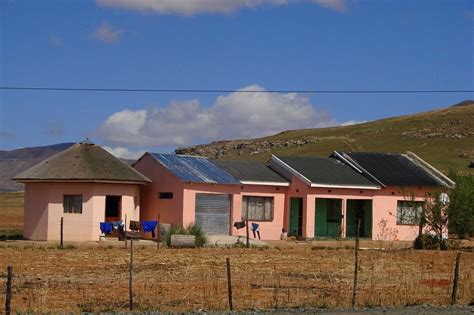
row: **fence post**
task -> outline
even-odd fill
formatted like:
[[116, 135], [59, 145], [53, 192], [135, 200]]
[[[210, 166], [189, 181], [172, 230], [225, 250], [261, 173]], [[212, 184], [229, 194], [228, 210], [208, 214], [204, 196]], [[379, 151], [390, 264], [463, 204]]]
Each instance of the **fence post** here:
[[[249, 248], [250, 248], [249, 232], [249, 224], [248, 219], [246, 221], [246, 247]], [[248, 210], [247, 212], [247, 218], [248, 218]]]
[[124, 230], [124, 234], [125, 238], [124, 243], [125, 249], [127, 249], [127, 233], [126, 235], [127, 227], [127, 214], [125, 214], [125, 219]]
[[157, 250], [161, 249], [160, 248], [160, 214], [158, 211], [157, 220]]
[[231, 271], [230, 262], [229, 258], [226, 258], [227, 277], [228, 289], [228, 297], [229, 307], [230, 311], [233, 311], [232, 291], [231, 276]]
[[352, 300], [352, 306], [353, 308], [356, 304], [357, 283], [358, 279], [359, 259], [359, 235], [360, 231], [361, 219], [358, 219], [357, 226], [356, 236], [355, 241], [355, 260], [354, 279], [353, 283]]
[[60, 247], [63, 248], [63, 243], [64, 237], [63, 238], [64, 233], [63, 235], [64, 229], [64, 222], [63, 217], [61, 217], [60, 226]]
[[456, 304], [457, 294], [458, 285], [459, 281], [460, 268], [461, 254], [462, 253], [458, 252], [456, 258], [454, 274], [453, 284], [451, 300], [451, 304], [454, 305]]
[[12, 289], [12, 281], [13, 275], [12, 266], [8, 266], [7, 269], [7, 283], [6, 290], [5, 309], [5, 313], [6, 315], [10, 315], [11, 313], [11, 309]]
[[131, 238], [130, 241], [130, 256], [129, 275], [129, 307], [131, 312], [133, 309], [133, 293], [132, 289], [133, 283], [133, 272], [132, 274], [133, 268], [133, 238]]

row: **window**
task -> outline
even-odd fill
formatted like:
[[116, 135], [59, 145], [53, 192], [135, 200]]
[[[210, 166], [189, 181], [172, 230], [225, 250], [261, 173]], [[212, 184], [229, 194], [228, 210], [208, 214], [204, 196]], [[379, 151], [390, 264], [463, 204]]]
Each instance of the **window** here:
[[265, 197], [247, 196], [243, 196], [242, 205], [242, 219], [245, 220], [247, 219], [247, 212], [248, 214], [248, 220], [257, 221], [273, 221], [273, 197]]
[[171, 192], [160, 192], [159, 195], [159, 199], [173, 199], [173, 193]]
[[423, 202], [417, 201], [397, 201], [397, 224], [418, 225], [419, 221], [418, 222], [423, 206]]
[[64, 195], [63, 202], [63, 212], [66, 213], [76, 213], [81, 214], [82, 212], [82, 195]]

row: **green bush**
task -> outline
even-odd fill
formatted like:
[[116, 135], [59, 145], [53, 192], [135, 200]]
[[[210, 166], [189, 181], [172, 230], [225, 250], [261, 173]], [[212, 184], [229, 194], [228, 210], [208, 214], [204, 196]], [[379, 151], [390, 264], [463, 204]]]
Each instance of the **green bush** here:
[[436, 249], [440, 250], [444, 250], [459, 249], [460, 245], [457, 241], [440, 238], [434, 235], [430, 234], [422, 234], [417, 237], [414, 241], [414, 249], [436, 250]]
[[169, 247], [171, 243], [171, 235], [175, 234], [190, 235], [194, 235], [196, 238], [196, 246], [199, 247], [203, 247], [207, 242], [207, 238], [205, 234], [199, 226], [195, 224], [191, 224], [186, 227], [184, 227], [181, 225], [172, 225], [166, 235], [166, 243]]
[[462, 239], [470, 236], [474, 236], [474, 175], [458, 174], [452, 172], [448, 175], [456, 184], [454, 188], [450, 191], [449, 196], [448, 214], [449, 216], [449, 233], [457, 236]]

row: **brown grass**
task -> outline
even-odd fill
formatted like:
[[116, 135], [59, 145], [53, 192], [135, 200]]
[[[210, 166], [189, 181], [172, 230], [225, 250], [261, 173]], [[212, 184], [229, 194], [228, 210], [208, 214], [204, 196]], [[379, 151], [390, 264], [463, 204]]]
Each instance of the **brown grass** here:
[[[235, 308], [239, 310], [310, 306], [325, 307], [350, 307], [353, 270], [353, 250], [311, 250], [311, 246], [263, 249], [219, 249], [213, 248], [178, 250], [163, 249], [158, 252], [155, 247], [138, 245], [135, 249], [134, 292], [137, 310], [184, 311], [195, 311], [199, 309], [220, 311], [227, 309], [227, 292], [225, 266], [225, 257], [231, 259]], [[24, 312], [64, 312], [126, 310], [128, 301], [128, 266], [129, 252], [122, 248], [101, 245], [64, 250], [38, 245], [22, 247], [0, 242], [0, 280], [5, 273], [7, 265], [11, 264], [15, 272], [13, 310]], [[420, 251], [405, 250], [386, 252], [374, 251], [361, 251], [360, 280], [358, 298], [358, 306], [392, 305], [397, 306], [420, 304], [446, 305], [449, 301], [456, 252]], [[466, 304], [473, 300], [474, 280], [472, 274], [474, 253], [464, 253], [461, 265], [461, 277], [458, 299], [459, 303]], [[0, 286], [3, 292], [3, 279]]]
[[22, 230], [23, 226], [23, 221], [24, 211], [23, 207], [24, 203], [23, 199], [24, 193], [22, 192], [12, 192], [10, 193], [0, 193], [0, 231], [15, 231]]

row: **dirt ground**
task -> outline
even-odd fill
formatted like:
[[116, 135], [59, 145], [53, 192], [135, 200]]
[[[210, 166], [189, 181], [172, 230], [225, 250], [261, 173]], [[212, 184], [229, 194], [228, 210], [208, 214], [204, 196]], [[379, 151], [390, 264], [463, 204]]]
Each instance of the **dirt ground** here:
[[[178, 249], [158, 249], [139, 243], [134, 245], [133, 292], [135, 309], [141, 311], [222, 311], [228, 309], [225, 258], [230, 258], [232, 274], [232, 284], [234, 309], [241, 310], [311, 307], [327, 309], [350, 306], [354, 268], [354, 252], [348, 249], [322, 250], [310, 245], [253, 249], [230, 248]], [[59, 250], [55, 244], [41, 243], [0, 242], [0, 291], [4, 290], [6, 270], [7, 265], [12, 265], [14, 272], [13, 300], [12, 305], [14, 311], [25, 312], [49, 312], [126, 311], [129, 304], [129, 250], [104, 243], [92, 246], [68, 247]], [[361, 257], [357, 301], [358, 307], [421, 305], [419, 304], [445, 305], [450, 304], [455, 252], [397, 250], [393, 251], [366, 250], [361, 252]], [[473, 253], [464, 252], [462, 258], [458, 302], [465, 305], [474, 301]]]

